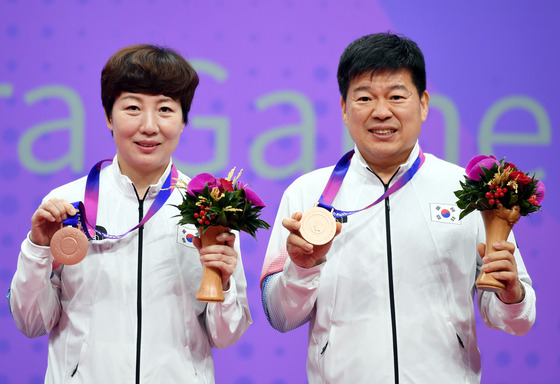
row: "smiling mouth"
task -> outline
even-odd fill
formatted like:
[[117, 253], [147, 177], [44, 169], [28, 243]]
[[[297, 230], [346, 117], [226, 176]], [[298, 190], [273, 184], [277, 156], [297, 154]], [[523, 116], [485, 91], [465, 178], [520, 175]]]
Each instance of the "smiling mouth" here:
[[155, 147], [159, 145], [158, 143], [145, 143], [137, 142], [137, 146], [138, 145], [142, 147], [149, 148]]
[[392, 129], [370, 129], [369, 132], [370, 132], [377, 135], [390, 135], [396, 132], [396, 130]]

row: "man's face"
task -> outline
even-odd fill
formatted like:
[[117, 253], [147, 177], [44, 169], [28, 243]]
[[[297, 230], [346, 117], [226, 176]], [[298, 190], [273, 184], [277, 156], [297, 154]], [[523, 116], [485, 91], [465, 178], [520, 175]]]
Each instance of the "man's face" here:
[[392, 174], [407, 159], [419, 136], [422, 122], [426, 120], [428, 110], [429, 96], [426, 90], [420, 98], [408, 70], [402, 69], [393, 72], [389, 71], [378, 71], [372, 77], [370, 73], [362, 74], [351, 81], [346, 99], [341, 99], [342, 116], [352, 138], [371, 169], [376, 172]]

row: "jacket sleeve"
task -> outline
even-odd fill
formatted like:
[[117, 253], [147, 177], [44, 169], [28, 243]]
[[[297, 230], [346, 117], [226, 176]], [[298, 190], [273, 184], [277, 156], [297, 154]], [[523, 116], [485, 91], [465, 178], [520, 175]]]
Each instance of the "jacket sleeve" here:
[[[515, 335], [524, 335], [531, 329], [536, 317], [536, 297], [534, 289], [532, 287], [532, 282], [526, 270], [525, 266], [517, 247], [514, 253], [516, 261], [519, 279], [523, 285], [525, 292], [525, 297], [521, 303], [513, 304], [509, 304], [503, 303], [495, 293], [486, 291], [478, 291], [478, 306], [480, 314], [485, 324], [490, 328], [502, 330]], [[513, 232], [507, 240], [516, 244]], [[480, 272], [481, 265], [478, 265], [477, 276]]]
[[[311, 317], [312, 312], [314, 311], [321, 270], [324, 264], [308, 269], [302, 268], [291, 262], [286, 249], [286, 240], [289, 233], [282, 225], [282, 220], [293, 213], [303, 209], [292, 204], [285, 193], [280, 204], [269, 242], [263, 267], [261, 288], [262, 292], [262, 301], [265, 313], [269, 322], [273, 328], [281, 332], [286, 332], [305, 324]], [[274, 268], [276, 264], [280, 268]]]
[[239, 256], [237, 264], [233, 274], [230, 278], [230, 286], [228, 290], [224, 292], [225, 300], [221, 303], [208, 303], [204, 316], [205, 326], [208, 338], [212, 347], [219, 348], [225, 348], [237, 342], [252, 322], [252, 318], [250, 313], [246, 291], [247, 285], [240, 251], [239, 240], [239, 233], [237, 237], [234, 247]]
[[11, 313], [17, 326], [23, 334], [31, 338], [40, 336], [50, 332], [58, 323], [61, 311], [60, 298], [60, 284], [59, 273], [52, 272], [52, 259], [49, 248], [35, 245], [28, 238], [23, 241], [17, 265], [17, 269], [13, 278], [8, 297]]
[[307, 269], [299, 267], [288, 260], [284, 271], [266, 277], [262, 285], [262, 300], [265, 313], [269, 322], [273, 328], [281, 332], [286, 332], [296, 328], [308, 322], [314, 310], [317, 297], [317, 290], [319, 286], [319, 278], [322, 265]]

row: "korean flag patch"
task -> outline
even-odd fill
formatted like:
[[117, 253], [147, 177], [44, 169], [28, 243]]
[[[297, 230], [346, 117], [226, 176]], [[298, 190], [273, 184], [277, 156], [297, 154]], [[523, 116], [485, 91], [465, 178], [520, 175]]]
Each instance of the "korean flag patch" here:
[[453, 224], [460, 225], [459, 216], [460, 212], [459, 208], [455, 205], [450, 204], [430, 203], [431, 220], [435, 222], [439, 222], [449, 224]]
[[193, 238], [197, 236], [198, 234], [197, 229], [192, 225], [182, 225], [177, 227], [177, 242], [184, 245], [185, 246], [194, 248], [193, 242]]

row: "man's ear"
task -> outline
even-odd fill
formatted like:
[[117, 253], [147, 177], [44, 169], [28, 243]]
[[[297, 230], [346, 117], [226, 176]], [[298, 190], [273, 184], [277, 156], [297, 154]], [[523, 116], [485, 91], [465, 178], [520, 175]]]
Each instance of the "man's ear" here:
[[347, 116], [346, 103], [343, 97], [341, 97], [341, 107], [342, 117], [345, 125], [348, 125], [348, 120]]
[[429, 105], [429, 99], [430, 99], [429, 95], [427, 91], [426, 92], [425, 90], [420, 99], [421, 107], [421, 112], [422, 122], [426, 121], [428, 115]]

